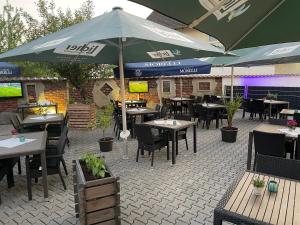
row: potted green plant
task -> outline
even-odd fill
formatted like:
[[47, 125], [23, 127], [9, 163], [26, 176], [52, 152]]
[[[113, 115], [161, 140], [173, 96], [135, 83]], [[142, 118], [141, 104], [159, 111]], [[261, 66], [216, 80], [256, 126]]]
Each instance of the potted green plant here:
[[89, 153], [84, 155], [79, 159], [73, 161], [74, 179], [74, 191], [75, 209], [76, 217], [80, 217], [80, 225], [96, 224], [103, 225], [107, 224], [116, 225], [120, 225], [120, 201], [119, 190], [120, 192], [118, 178], [113, 175], [105, 163], [104, 159], [94, 154]]
[[98, 140], [101, 152], [107, 152], [112, 151], [113, 143], [113, 139], [115, 138], [110, 137], [106, 137], [105, 134], [106, 129], [110, 127], [112, 122], [112, 116], [114, 108], [112, 104], [109, 104], [107, 105], [101, 109], [97, 110], [96, 117], [96, 127], [101, 129], [102, 131], [103, 137]]
[[238, 129], [237, 127], [233, 127], [233, 119], [236, 112], [240, 107], [241, 106], [242, 98], [240, 97], [238, 97], [230, 101], [223, 100], [227, 113], [227, 126], [221, 128], [222, 137], [222, 141], [230, 143], [232, 143], [236, 141]]
[[253, 194], [256, 195], [261, 195], [262, 192], [265, 185], [265, 181], [264, 180], [259, 178], [260, 177], [254, 177], [252, 181], [253, 187]]

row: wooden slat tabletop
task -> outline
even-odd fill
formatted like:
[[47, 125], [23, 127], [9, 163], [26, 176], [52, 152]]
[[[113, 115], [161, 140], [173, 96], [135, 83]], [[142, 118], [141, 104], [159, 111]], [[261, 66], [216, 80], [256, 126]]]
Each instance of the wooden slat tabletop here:
[[[253, 219], [267, 223], [279, 225], [300, 225], [300, 181], [296, 181], [260, 174], [260, 175], [250, 172], [245, 172], [245, 173], [240, 180], [224, 208], [224, 209], [243, 216], [249, 217]], [[257, 196], [252, 193], [253, 189], [252, 181], [255, 176], [259, 176], [260, 178], [265, 180], [265, 186], [261, 196]], [[270, 193], [267, 189], [267, 183], [272, 180], [277, 181], [279, 185], [277, 193]]]
[[280, 114], [285, 115], [294, 115], [295, 111], [297, 110], [293, 109], [282, 109], [280, 113]]
[[279, 125], [267, 124], [261, 124], [254, 128], [255, 131], [267, 132], [270, 133], [282, 133], [279, 130], [279, 129], [283, 129], [288, 127], [286, 126]]

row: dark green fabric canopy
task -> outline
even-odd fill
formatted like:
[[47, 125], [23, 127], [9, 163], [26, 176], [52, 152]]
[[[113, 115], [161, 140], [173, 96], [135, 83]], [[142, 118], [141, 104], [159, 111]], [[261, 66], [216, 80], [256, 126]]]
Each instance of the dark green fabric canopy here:
[[295, 26], [300, 20], [300, 0], [183, 0], [129, 0], [150, 8], [162, 14], [167, 16], [216, 38], [225, 46], [226, 50], [230, 50], [274, 44], [300, 41], [300, 30]]
[[230, 62], [229, 62], [227, 66], [245, 66], [247, 67], [252, 66], [267, 65], [274, 64], [295, 63], [299, 63], [300, 61], [300, 42], [295, 42], [291, 43], [287, 43], [271, 45], [264, 46], [256, 48], [253, 51], [249, 52], [243, 56], [238, 58], [236, 58]]
[[12, 61], [23, 60], [49, 62], [66, 62], [110, 64], [119, 65], [118, 54], [119, 56], [120, 38], [122, 41], [124, 63], [134, 62], [171, 60], [210, 56], [223, 55], [224, 51], [207, 43], [196, 40], [188, 36], [176, 31], [144, 19], [129, 14], [121, 10], [115, 10], [94, 18], [88, 21], [77, 24], [41, 38], [0, 55], [0, 60]]

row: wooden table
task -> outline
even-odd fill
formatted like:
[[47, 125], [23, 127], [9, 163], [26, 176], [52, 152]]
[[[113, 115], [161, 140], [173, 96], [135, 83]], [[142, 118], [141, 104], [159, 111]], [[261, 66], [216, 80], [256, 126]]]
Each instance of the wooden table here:
[[[48, 132], [44, 131], [42, 132], [22, 133], [22, 137], [23, 136], [27, 139], [35, 139], [34, 141], [10, 148], [0, 146], [0, 159], [14, 158], [15, 157], [26, 156], [26, 169], [27, 181], [28, 197], [30, 201], [32, 198], [32, 192], [30, 183], [31, 181], [29, 175], [30, 170], [29, 169], [29, 156], [32, 155], [40, 155], [41, 160], [42, 172], [43, 181], [44, 197], [48, 199], [48, 187], [47, 174], [46, 155], [45, 151], [47, 139], [47, 133]], [[0, 140], [5, 140], [13, 137], [10, 135], [8, 136], [0, 136]]]
[[25, 116], [24, 115], [24, 111], [25, 109], [36, 108], [42, 108], [40, 107], [45, 108], [53, 107], [55, 108], [55, 112], [56, 114], [58, 110], [56, 109], [58, 108], [57, 103], [43, 104], [32, 103], [28, 104], [22, 104], [18, 106], [18, 111], [21, 111], [22, 116], [23, 120]]
[[142, 107], [144, 108], [130, 108], [126, 109], [126, 112], [127, 114], [130, 118], [132, 126], [131, 132], [131, 136], [134, 137], [134, 130], [133, 125], [135, 120], [133, 119], [137, 116], [142, 116], [141, 121], [142, 122], [144, 122], [144, 115], [153, 114], [157, 114], [161, 112], [154, 110], [156, 109], [148, 108]]
[[[197, 139], [196, 122], [192, 121], [177, 120], [173, 120], [169, 119], [170, 120], [158, 119], [160, 120], [155, 120], [144, 123], [156, 128], [161, 129], [168, 130], [172, 136], [172, 164], [176, 164], [176, 154], [178, 154], [177, 134], [178, 131], [189, 127], [193, 126], [193, 142], [194, 153], [198, 152], [197, 151]], [[176, 121], [176, 125], [173, 125], [173, 121]]]
[[21, 125], [25, 126], [32, 125], [43, 125], [53, 123], [63, 123], [64, 118], [63, 114], [47, 114], [46, 116], [38, 115], [30, 115], [28, 116], [23, 120]]
[[269, 105], [269, 118], [271, 118], [271, 114], [272, 110], [271, 112], [272, 108], [272, 105], [287, 105], [288, 109], [289, 107], [289, 102], [285, 101], [273, 100], [264, 100], [264, 104]]
[[298, 111], [299, 110], [293, 109], [282, 109], [280, 113], [280, 118], [287, 118], [289, 116], [294, 116], [294, 113]]
[[[146, 105], [147, 101], [145, 100], [127, 100], [126, 99], [125, 104], [128, 108], [141, 107], [146, 107]], [[121, 108], [121, 102], [118, 103]]]
[[[225, 108], [225, 106], [220, 104], [208, 103], [204, 103], [203, 102], [202, 107], [207, 109], [207, 111], [208, 115], [211, 111], [215, 113], [216, 113], [216, 128], [219, 128], [219, 122], [220, 110], [226, 109]], [[206, 122], [207, 126], [207, 130], [209, 128], [208, 126], [208, 122], [207, 120]], [[206, 119], [208, 120], [208, 118]]]
[[[287, 225], [300, 225], [300, 182], [298, 181], [277, 177], [270, 175], [257, 173], [246, 171], [228, 190], [217, 206], [214, 211], [214, 225], [221, 225], [223, 220], [236, 224], [255, 225], [255, 224], [264, 225], [270, 224]], [[255, 196], [252, 192], [253, 189], [252, 180], [255, 176], [259, 176], [260, 178], [265, 180], [266, 185], [261, 196]], [[267, 183], [272, 180], [279, 182], [278, 193], [270, 193], [267, 189]]]

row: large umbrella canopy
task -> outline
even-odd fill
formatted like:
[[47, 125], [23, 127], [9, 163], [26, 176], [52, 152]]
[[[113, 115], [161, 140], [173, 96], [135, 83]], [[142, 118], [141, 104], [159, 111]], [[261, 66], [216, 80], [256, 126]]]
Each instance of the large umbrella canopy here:
[[[130, 63], [125, 63], [124, 69], [125, 77], [134, 78], [142, 77], [165, 76], [179, 75], [200, 74], [209, 74], [211, 70], [211, 64], [202, 61], [198, 59], [183, 59], [185, 60], [165, 61], [152, 62]], [[119, 68], [114, 68], [114, 72], [117, 77], [119, 77]]]
[[0, 62], [0, 77], [6, 77], [15, 76], [19, 76], [21, 72], [19, 67], [16, 65], [4, 62]]
[[88, 63], [119, 64], [118, 55], [119, 54], [120, 38], [122, 39], [124, 62], [131, 62], [150, 61], [166, 59], [171, 60], [204, 56], [223, 55], [222, 50], [206, 43], [198, 41], [181, 33], [168, 28], [135, 16], [129, 14], [121, 10], [114, 10], [110, 12], [94, 18], [88, 21], [77, 24], [64, 29], [36, 40], [0, 55], [0, 59], [13, 61], [14, 60], [22, 60], [54, 62], [71, 62]]
[[95, 63], [120, 65], [120, 77], [122, 104], [123, 133], [121, 135], [125, 141], [128, 136], [126, 117], [125, 96], [123, 62], [128, 62], [151, 61], [171, 59], [172, 60], [205, 56], [222, 55], [222, 50], [206, 43], [197, 41], [181, 33], [157, 24], [126, 13], [116, 7], [115, 10], [92, 19], [69, 27], [36, 40], [0, 55], [0, 59], [12, 61], [17, 60], [23, 60], [53, 62]]
[[264, 65], [276, 64], [293, 63], [299, 63], [300, 61], [300, 42], [292, 42], [294, 43], [289, 43], [270, 45], [259, 47], [245, 55], [234, 60], [228, 63], [228, 66], [247, 66], [245, 67]]
[[300, 41], [300, 30], [294, 26], [300, 19], [300, 15], [299, 11], [300, 5], [300, 0], [209, 0], [145, 0], [130, 0], [153, 9], [184, 24], [189, 27], [197, 29], [218, 39], [225, 46], [226, 50], [236, 49], [260, 46], [270, 44]]

